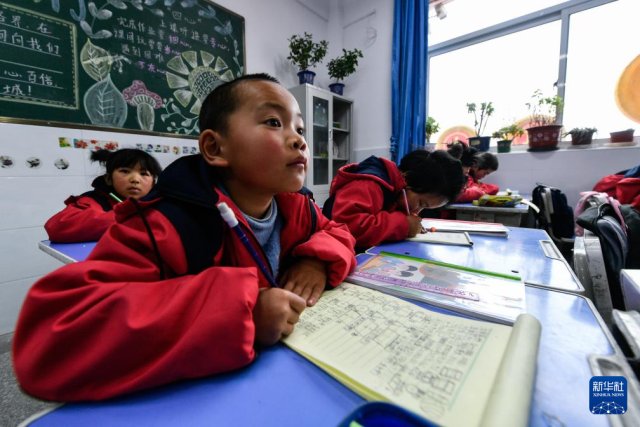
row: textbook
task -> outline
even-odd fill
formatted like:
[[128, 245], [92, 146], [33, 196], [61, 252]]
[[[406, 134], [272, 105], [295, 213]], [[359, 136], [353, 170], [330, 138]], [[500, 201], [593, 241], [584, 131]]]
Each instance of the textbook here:
[[427, 230], [433, 229], [434, 231], [443, 232], [466, 232], [470, 234], [488, 235], [495, 236], [508, 236], [508, 228], [502, 224], [498, 223], [453, 220], [431, 219], [422, 219], [422, 226]]
[[540, 331], [539, 321], [529, 314], [520, 314], [513, 327], [438, 313], [371, 289], [344, 283], [334, 289], [325, 292], [316, 305], [304, 310], [293, 332], [283, 342], [365, 399], [372, 401], [389, 401], [416, 413], [440, 425], [451, 426], [527, 426], [529, 417]]
[[474, 245], [467, 232], [451, 232], [430, 231], [423, 233], [419, 233], [414, 237], [406, 240], [420, 242], [467, 246], [471, 246]]
[[401, 255], [383, 252], [374, 256], [359, 266], [346, 280], [351, 283], [370, 288], [401, 297], [418, 300], [426, 303], [459, 312], [472, 317], [505, 324], [513, 324], [518, 315], [525, 312], [525, 286], [523, 280], [518, 276], [478, 270], [460, 266]]

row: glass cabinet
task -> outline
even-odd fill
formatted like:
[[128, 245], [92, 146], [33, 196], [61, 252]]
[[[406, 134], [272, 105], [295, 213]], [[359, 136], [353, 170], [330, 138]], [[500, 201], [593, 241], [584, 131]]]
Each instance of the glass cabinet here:
[[299, 103], [305, 125], [307, 142], [310, 156], [305, 185], [313, 192], [316, 202], [321, 206], [328, 197], [330, 184], [338, 169], [350, 162], [352, 147], [352, 100], [306, 83], [289, 89]]

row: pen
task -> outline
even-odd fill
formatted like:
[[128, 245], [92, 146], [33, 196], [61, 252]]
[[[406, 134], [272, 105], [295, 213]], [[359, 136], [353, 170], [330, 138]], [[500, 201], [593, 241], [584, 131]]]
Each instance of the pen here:
[[272, 287], [278, 287], [278, 286], [269, 270], [248, 239], [246, 235], [240, 226], [238, 221], [232, 209], [224, 202], [219, 202], [217, 207], [222, 217], [227, 224], [237, 235], [263, 274], [268, 280]]
[[407, 213], [408, 216], [412, 215], [411, 214], [409, 206], [407, 196], [406, 191], [403, 187], [402, 191], [405, 205], [405, 206]]
[[122, 201], [121, 199], [112, 192], [110, 192], [109, 195], [118, 202], [121, 203]]

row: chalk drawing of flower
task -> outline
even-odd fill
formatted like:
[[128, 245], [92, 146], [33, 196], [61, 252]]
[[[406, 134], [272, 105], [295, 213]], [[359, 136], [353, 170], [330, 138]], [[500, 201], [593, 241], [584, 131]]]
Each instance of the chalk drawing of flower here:
[[198, 114], [203, 100], [213, 89], [224, 82], [233, 80], [234, 76], [225, 61], [221, 58], [204, 51], [197, 52], [193, 51], [187, 51], [167, 61], [167, 67], [176, 73], [167, 72], [166, 77], [169, 88], [176, 89], [173, 94], [182, 107], [186, 108], [191, 104], [189, 111], [193, 114]]

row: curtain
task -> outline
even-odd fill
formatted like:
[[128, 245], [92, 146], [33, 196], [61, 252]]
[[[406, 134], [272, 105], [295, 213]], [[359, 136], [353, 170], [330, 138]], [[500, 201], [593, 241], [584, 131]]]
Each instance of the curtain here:
[[395, 0], [394, 7], [394, 17], [391, 82], [392, 86], [392, 132], [390, 144], [392, 160], [398, 163], [406, 153], [425, 146], [426, 85], [426, 74], [428, 23], [428, 13], [429, 9], [428, 0]]

